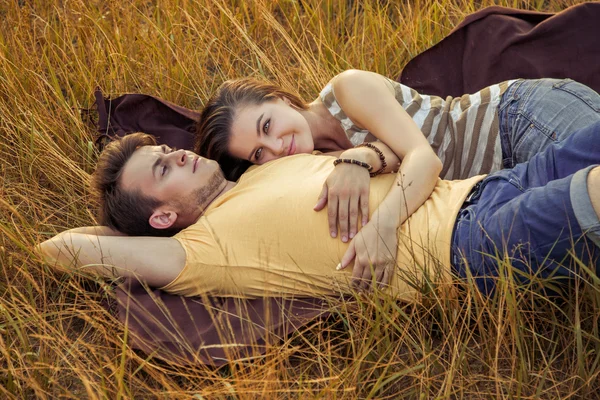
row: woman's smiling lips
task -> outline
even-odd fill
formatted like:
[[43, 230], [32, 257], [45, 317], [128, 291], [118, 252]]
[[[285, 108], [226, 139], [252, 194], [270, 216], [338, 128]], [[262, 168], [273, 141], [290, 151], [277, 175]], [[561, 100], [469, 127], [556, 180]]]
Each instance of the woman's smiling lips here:
[[296, 149], [295, 142], [295, 135], [292, 135], [292, 137], [288, 151], [288, 156], [291, 155], [295, 154]]
[[199, 158], [197, 155], [194, 159], [193, 164], [193, 171], [191, 172], [195, 173], [197, 166], [198, 160], [199, 162]]

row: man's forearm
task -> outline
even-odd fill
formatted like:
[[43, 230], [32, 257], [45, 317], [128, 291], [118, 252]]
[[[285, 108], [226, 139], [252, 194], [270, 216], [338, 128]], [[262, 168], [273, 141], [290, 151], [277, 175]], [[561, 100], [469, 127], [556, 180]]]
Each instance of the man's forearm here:
[[127, 236], [122, 233], [107, 226], [86, 226], [84, 227], [80, 227], [71, 229], [65, 232], [77, 233], [94, 235], [99, 236]]
[[38, 245], [36, 249], [49, 264], [61, 270], [81, 270], [105, 277], [111, 278], [118, 276], [140, 278], [152, 286], [164, 286], [174, 279], [185, 266], [186, 257], [185, 252], [177, 240], [171, 238], [106, 236], [83, 233], [79, 233], [77, 229], [64, 232]]
[[64, 271], [70, 271], [77, 270], [84, 266], [88, 265], [97, 266], [94, 268], [90, 268], [92, 272], [97, 273], [103, 276], [109, 276], [106, 272], [106, 267], [99, 268], [99, 265], [111, 264], [111, 260], [104, 258], [100, 244], [94, 245], [102, 235], [89, 234], [84, 232], [93, 232], [108, 233], [95, 227], [82, 227], [63, 232], [44, 242], [37, 246], [38, 251], [50, 265]]
[[[103, 264], [108, 260], [105, 260], [101, 253], [97, 254], [100, 250], [100, 246], [88, 245], [94, 241], [98, 242], [98, 237], [105, 236], [127, 236], [106, 226], [86, 226], [69, 229], [36, 246], [38, 253], [43, 256], [45, 260], [56, 268], [65, 271], [72, 271], [80, 268], [85, 265], [92, 264]], [[107, 274], [101, 273], [102, 277]]]

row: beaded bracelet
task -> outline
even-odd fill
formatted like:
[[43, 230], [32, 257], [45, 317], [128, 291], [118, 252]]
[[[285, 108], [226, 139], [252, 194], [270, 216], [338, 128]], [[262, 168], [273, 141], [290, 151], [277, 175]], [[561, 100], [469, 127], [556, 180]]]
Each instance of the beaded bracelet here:
[[339, 158], [335, 160], [334, 161], [333, 163], [335, 167], [341, 163], [352, 164], [360, 166], [367, 169], [370, 172], [372, 170], [372, 166], [369, 164], [365, 162], [360, 161], [353, 159], [343, 158]]
[[372, 177], [376, 176], [380, 174], [384, 171], [387, 166], [387, 165], [384, 154], [383, 153], [379, 148], [368, 142], [365, 142], [361, 144], [354, 147], [357, 147], [355, 148], [362, 147], [366, 147], [371, 149], [377, 153], [381, 162], [381, 168], [375, 172], [371, 172], [370, 175]]

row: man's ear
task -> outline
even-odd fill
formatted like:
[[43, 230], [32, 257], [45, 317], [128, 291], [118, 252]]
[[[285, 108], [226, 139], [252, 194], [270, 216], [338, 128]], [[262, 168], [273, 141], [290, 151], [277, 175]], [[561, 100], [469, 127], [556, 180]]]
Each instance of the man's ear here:
[[169, 210], [157, 210], [149, 217], [149, 223], [153, 228], [158, 229], [168, 229], [174, 225], [178, 217], [177, 213], [173, 211]]

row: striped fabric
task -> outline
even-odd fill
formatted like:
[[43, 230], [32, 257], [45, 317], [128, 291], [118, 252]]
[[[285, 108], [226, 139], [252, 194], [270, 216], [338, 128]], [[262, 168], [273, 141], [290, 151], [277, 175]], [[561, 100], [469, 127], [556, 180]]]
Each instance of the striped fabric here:
[[[396, 99], [413, 119], [427, 138], [431, 146], [443, 163], [443, 168], [440, 176], [445, 179], [463, 179], [477, 175], [490, 173], [502, 169], [502, 154], [499, 134], [498, 107], [502, 95], [515, 80], [507, 81], [487, 87], [474, 94], [453, 98], [449, 96], [445, 99], [435, 96], [422, 95], [410, 88], [397, 82], [386, 79], [395, 94]], [[320, 98], [329, 111], [341, 124], [351, 142], [355, 145], [362, 143], [370, 132], [356, 126], [340, 107], [335, 98], [331, 82], [320, 92]]]

